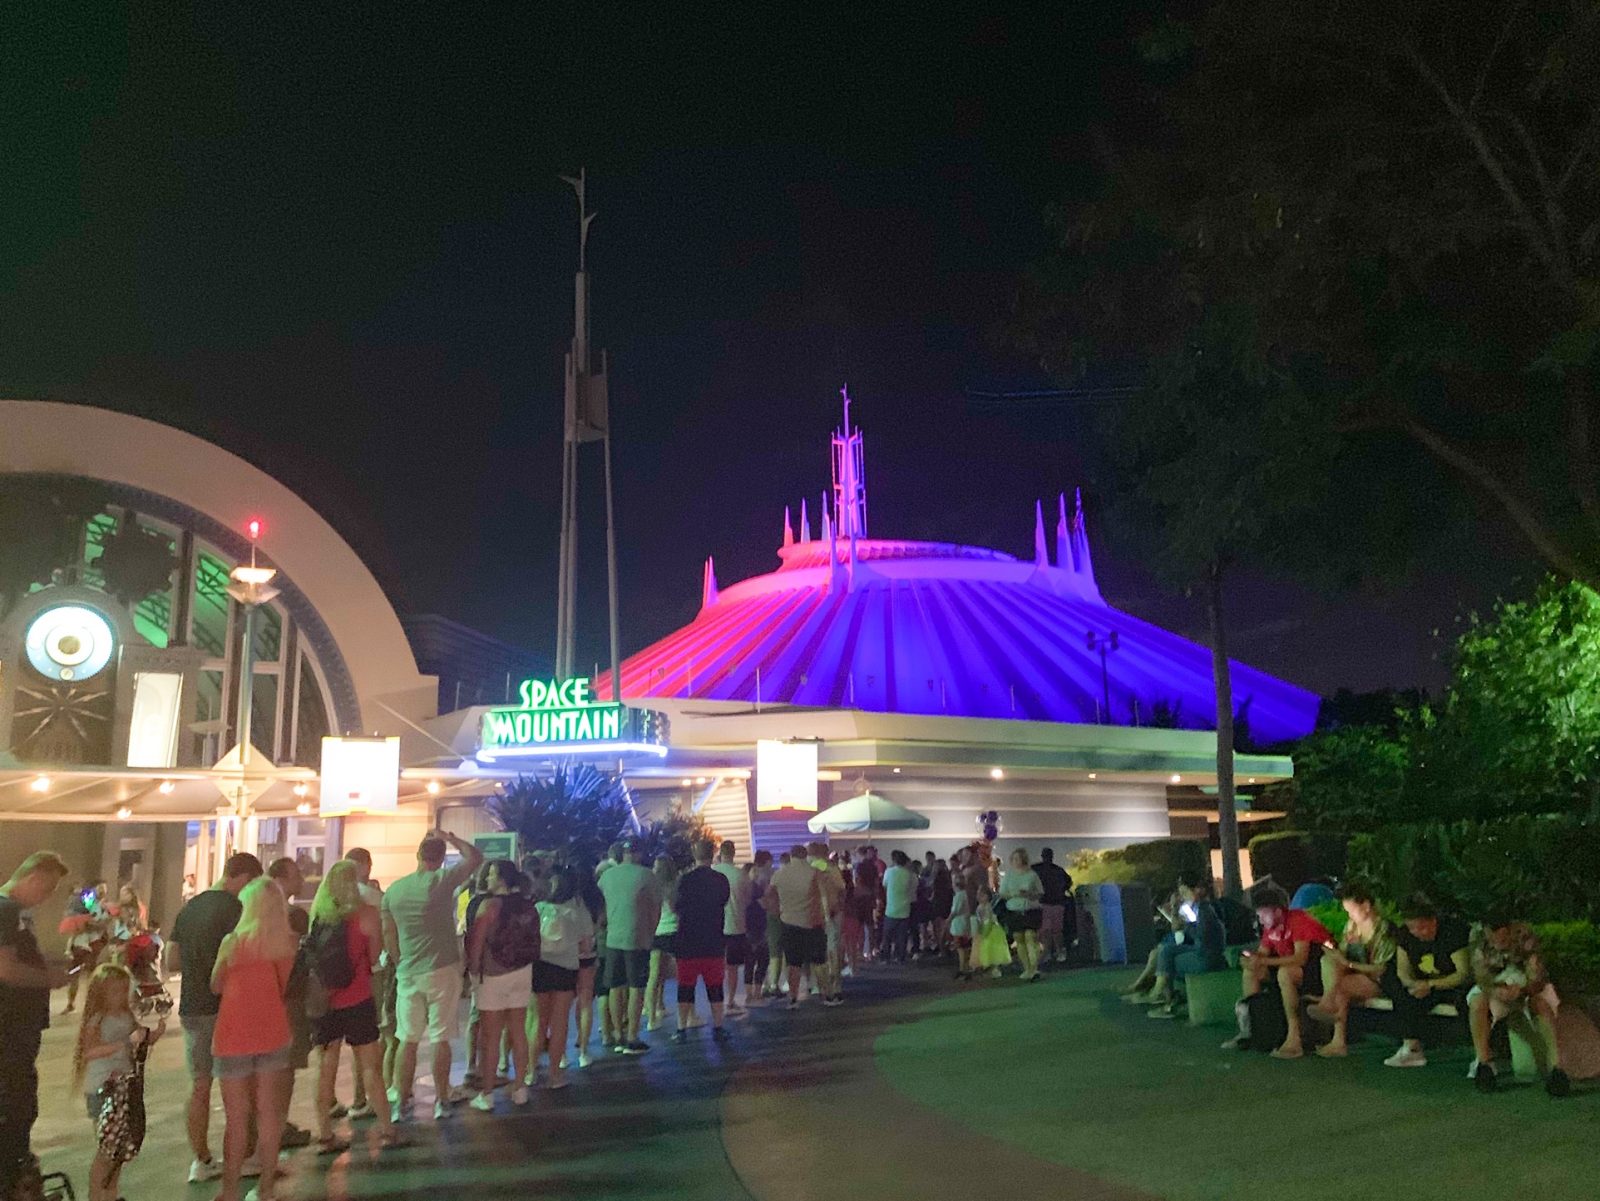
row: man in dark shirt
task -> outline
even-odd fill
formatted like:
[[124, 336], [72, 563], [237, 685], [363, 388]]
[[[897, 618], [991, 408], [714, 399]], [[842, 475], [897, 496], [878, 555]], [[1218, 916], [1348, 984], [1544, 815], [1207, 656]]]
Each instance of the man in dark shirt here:
[[37, 1061], [43, 1030], [49, 1026], [49, 992], [68, 983], [66, 967], [46, 965], [26, 911], [47, 900], [68, 872], [65, 863], [53, 852], [41, 851], [27, 857], [0, 889], [0, 1199], [14, 1196], [20, 1179], [37, 1171], [31, 1154], [31, 1131], [37, 1116]]
[[724, 1009], [723, 970], [725, 943], [723, 921], [730, 894], [729, 880], [711, 866], [716, 851], [711, 841], [701, 840], [694, 847], [695, 867], [679, 879], [677, 896], [678, 930], [676, 935], [678, 1020], [673, 1042], [685, 1042], [694, 1004], [697, 981], [704, 980], [707, 999], [711, 1007], [714, 1039], [720, 1043], [729, 1037], [723, 1023]]
[[1446, 915], [1442, 917], [1426, 894], [1414, 893], [1401, 906], [1402, 927], [1396, 936], [1395, 970], [1380, 977], [1380, 984], [1393, 1003], [1400, 1033], [1404, 1041], [1397, 1052], [1383, 1062], [1390, 1067], [1426, 1067], [1422, 1041], [1424, 1020], [1436, 1005], [1453, 1005], [1459, 1015], [1466, 1013], [1465, 990], [1470, 981], [1470, 929], [1466, 921]]
[[1034, 865], [1034, 871], [1044, 889], [1041, 896], [1042, 919], [1039, 935], [1042, 962], [1053, 958], [1056, 962], [1065, 962], [1067, 945], [1065, 918], [1070, 899], [1071, 879], [1063, 868], [1054, 863], [1053, 848], [1045, 847], [1040, 851], [1040, 861]]
[[254, 855], [240, 852], [227, 859], [220, 882], [195, 896], [180, 909], [166, 944], [169, 969], [181, 971], [179, 1013], [184, 1035], [186, 1063], [192, 1084], [187, 1114], [187, 1131], [194, 1158], [188, 1177], [190, 1184], [220, 1178], [222, 1165], [213, 1159], [209, 1147], [212, 1071], [212, 1038], [221, 1000], [211, 991], [211, 975], [220, 944], [236, 925], [242, 909], [237, 895], [247, 884], [263, 875], [262, 865]]

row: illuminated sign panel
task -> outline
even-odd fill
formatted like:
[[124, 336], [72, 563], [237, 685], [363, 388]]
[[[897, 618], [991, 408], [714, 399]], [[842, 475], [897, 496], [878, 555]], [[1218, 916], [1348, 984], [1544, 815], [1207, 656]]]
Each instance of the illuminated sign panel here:
[[617, 704], [593, 700], [589, 679], [575, 678], [561, 681], [533, 679], [522, 681], [519, 690], [522, 705], [491, 708], [484, 713], [481, 723], [478, 758], [490, 761], [502, 757], [586, 753], [666, 753], [655, 716]]
[[322, 817], [343, 816], [353, 813], [394, 813], [397, 807], [400, 764], [400, 741], [397, 737], [354, 738], [323, 737], [319, 813]]
[[790, 742], [761, 740], [757, 742], [756, 781], [756, 808], [759, 813], [787, 809], [814, 812], [818, 810], [818, 744], [812, 741]]

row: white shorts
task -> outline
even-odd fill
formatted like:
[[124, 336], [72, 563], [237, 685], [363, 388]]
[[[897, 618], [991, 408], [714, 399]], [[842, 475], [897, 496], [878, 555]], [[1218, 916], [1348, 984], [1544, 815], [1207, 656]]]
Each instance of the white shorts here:
[[474, 999], [480, 1013], [526, 1009], [533, 996], [532, 969], [530, 965], [521, 969], [498, 975], [484, 977], [474, 982]]
[[462, 985], [462, 966], [458, 963], [442, 967], [422, 976], [398, 980], [396, 1006], [396, 1038], [403, 1044], [447, 1042], [455, 1036]]
[[[1525, 1002], [1508, 1003], [1495, 997], [1491, 991], [1489, 995], [1489, 1006], [1494, 1022], [1502, 1021], [1515, 1010], [1519, 1011], [1525, 1008]], [[1547, 983], [1535, 995], [1544, 1000], [1553, 1013], [1559, 1006], [1559, 998], [1552, 984]], [[1469, 1005], [1477, 996], [1484, 994], [1485, 990], [1475, 984], [1468, 994]]]

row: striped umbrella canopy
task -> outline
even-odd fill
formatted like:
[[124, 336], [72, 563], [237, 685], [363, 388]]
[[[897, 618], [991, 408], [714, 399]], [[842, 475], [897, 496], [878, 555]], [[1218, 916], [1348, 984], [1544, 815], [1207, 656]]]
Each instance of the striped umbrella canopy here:
[[882, 796], [868, 792], [831, 806], [808, 820], [807, 827], [813, 833], [860, 833], [877, 831], [922, 830], [929, 828], [930, 822], [927, 817], [895, 803]]

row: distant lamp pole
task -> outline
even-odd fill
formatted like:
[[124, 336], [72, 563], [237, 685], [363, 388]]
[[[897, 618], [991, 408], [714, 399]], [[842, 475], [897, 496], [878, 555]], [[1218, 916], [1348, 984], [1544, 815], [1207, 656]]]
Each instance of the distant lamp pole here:
[[1091, 652], [1098, 651], [1101, 665], [1103, 710], [1102, 724], [1111, 724], [1111, 708], [1109, 690], [1108, 657], [1120, 648], [1119, 633], [1115, 629], [1102, 632], [1091, 630], [1086, 635], [1086, 647]]
[[248, 768], [251, 754], [251, 732], [253, 716], [253, 634], [255, 613], [258, 606], [271, 601], [279, 592], [270, 583], [277, 574], [275, 569], [258, 565], [256, 544], [262, 530], [260, 519], [252, 519], [247, 526], [251, 544], [250, 564], [233, 567], [227, 592], [240, 605], [242, 636], [239, 664], [239, 685], [237, 711], [237, 727], [241, 769]]

